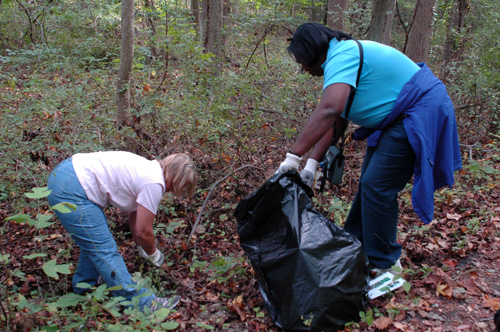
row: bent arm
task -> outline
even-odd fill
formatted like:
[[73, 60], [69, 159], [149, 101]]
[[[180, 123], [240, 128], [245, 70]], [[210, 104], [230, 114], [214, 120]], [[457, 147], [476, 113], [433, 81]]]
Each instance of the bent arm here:
[[156, 250], [155, 239], [153, 231], [153, 224], [155, 217], [155, 215], [143, 206], [139, 204], [136, 211], [129, 213], [129, 226], [132, 234], [138, 246], [142, 247], [148, 255], [152, 255]]
[[318, 151], [313, 151], [313, 155], [318, 156], [322, 152], [324, 153], [319, 157], [321, 160], [330, 143], [326, 137], [329, 132], [329, 138], [332, 138], [332, 129], [335, 122], [337, 125], [344, 124], [344, 120], [340, 117], [345, 107], [351, 89], [350, 85], [342, 83], [336, 83], [327, 87], [324, 91], [321, 101], [313, 112], [299, 137], [292, 146], [292, 151], [301, 156], [319, 142]]

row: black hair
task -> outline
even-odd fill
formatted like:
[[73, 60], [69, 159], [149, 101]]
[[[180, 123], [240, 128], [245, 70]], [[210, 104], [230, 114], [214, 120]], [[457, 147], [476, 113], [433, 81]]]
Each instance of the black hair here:
[[345, 40], [354, 39], [348, 34], [340, 31], [334, 30], [324, 25], [317, 23], [305, 23], [298, 27], [290, 41], [290, 43], [287, 49], [288, 53], [299, 63], [311, 66], [315, 65], [319, 60], [321, 55], [326, 53], [328, 51], [329, 43], [333, 38], [339, 40]]

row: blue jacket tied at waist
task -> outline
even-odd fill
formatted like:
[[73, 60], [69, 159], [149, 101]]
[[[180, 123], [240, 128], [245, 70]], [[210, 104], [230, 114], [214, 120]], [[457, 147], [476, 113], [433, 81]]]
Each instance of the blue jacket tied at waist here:
[[434, 191], [444, 186], [452, 186], [454, 182], [454, 171], [461, 169], [461, 160], [454, 108], [445, 86], [432, 72], [425, 64], [418, 64], [421, 68], [404, 86], [399, 94], [392, 111], [386, 119], [374, 129], [360, 128], [353, 135], [354, 139], [363, 139], [368, 137], [367, 144], [371, 147], [376, 147], [383, 131], [387, 127], [401, 114], [408, 115], [403, 121], [408, 138], [416, 157], [414, 173], [414, 181], [412, 195], [412, 201], [415, 212], [426, 224], [432, 221], [434, 209]]

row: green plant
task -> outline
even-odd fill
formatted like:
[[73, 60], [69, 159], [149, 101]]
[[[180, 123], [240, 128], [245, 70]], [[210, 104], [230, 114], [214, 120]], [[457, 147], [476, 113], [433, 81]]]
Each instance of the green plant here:
[[315, 205], [319, 210], [324, 212], [324, 215], [329, 217], [336, 225], [342, 227], [346, 219], [350, 209], [350, 203], [348, 203], [342, 198], [336, 197], [332, 197], [331, 198], [332, 194], [328, 192], [324, 192], [320, 198], [314, 197], [313, 196], [312, 200]]
[[374, 309], [370, 309], [366, 312], [360, 311], [359, 314], [361, 322], [368, 324], [369, 326], [373, 324], [375, 318], [383, 316], [383, 315], [379, 310], [378, 308], [372, 308]]
[[241, 255], [223, 256], [222, 255], [210, 262], [203, 261], [199, 261], [196, 257], [193, 258], [193, 262], [190, 269], [194, 273], [197, 269], [204, 273], [206, 273], [211, 281], [216, 281], [220, 283], [226, 283], [232, 280], [236, 280], [246, 274], [246, 269], [242, 263], [246, 260]]

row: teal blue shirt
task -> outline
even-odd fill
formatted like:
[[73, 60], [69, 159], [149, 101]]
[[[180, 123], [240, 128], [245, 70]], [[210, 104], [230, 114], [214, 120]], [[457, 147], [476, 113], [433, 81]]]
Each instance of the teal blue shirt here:
[[[349, 120], [362, 127], [374, 128], [384, 120], [391, 111], [398, 96], [403, 87], [420, 68], [415, 62], [396, 49], [386, 45], [371, 41], [360, 41], [363, 47], [364, 59], [362, 71], [357, 89], [349, 115]], [[335, 38], [330, 41], [326, 62], [321, 66], [324, 70], [324, 84], [323, 89], [334, 83], [344, 83], [356, 88], [356, 80], [359, 64], [359, 49], [355, 41], [351, 40], [339, 41]], [[346, 114], [341, 114], [344, 119]]]

